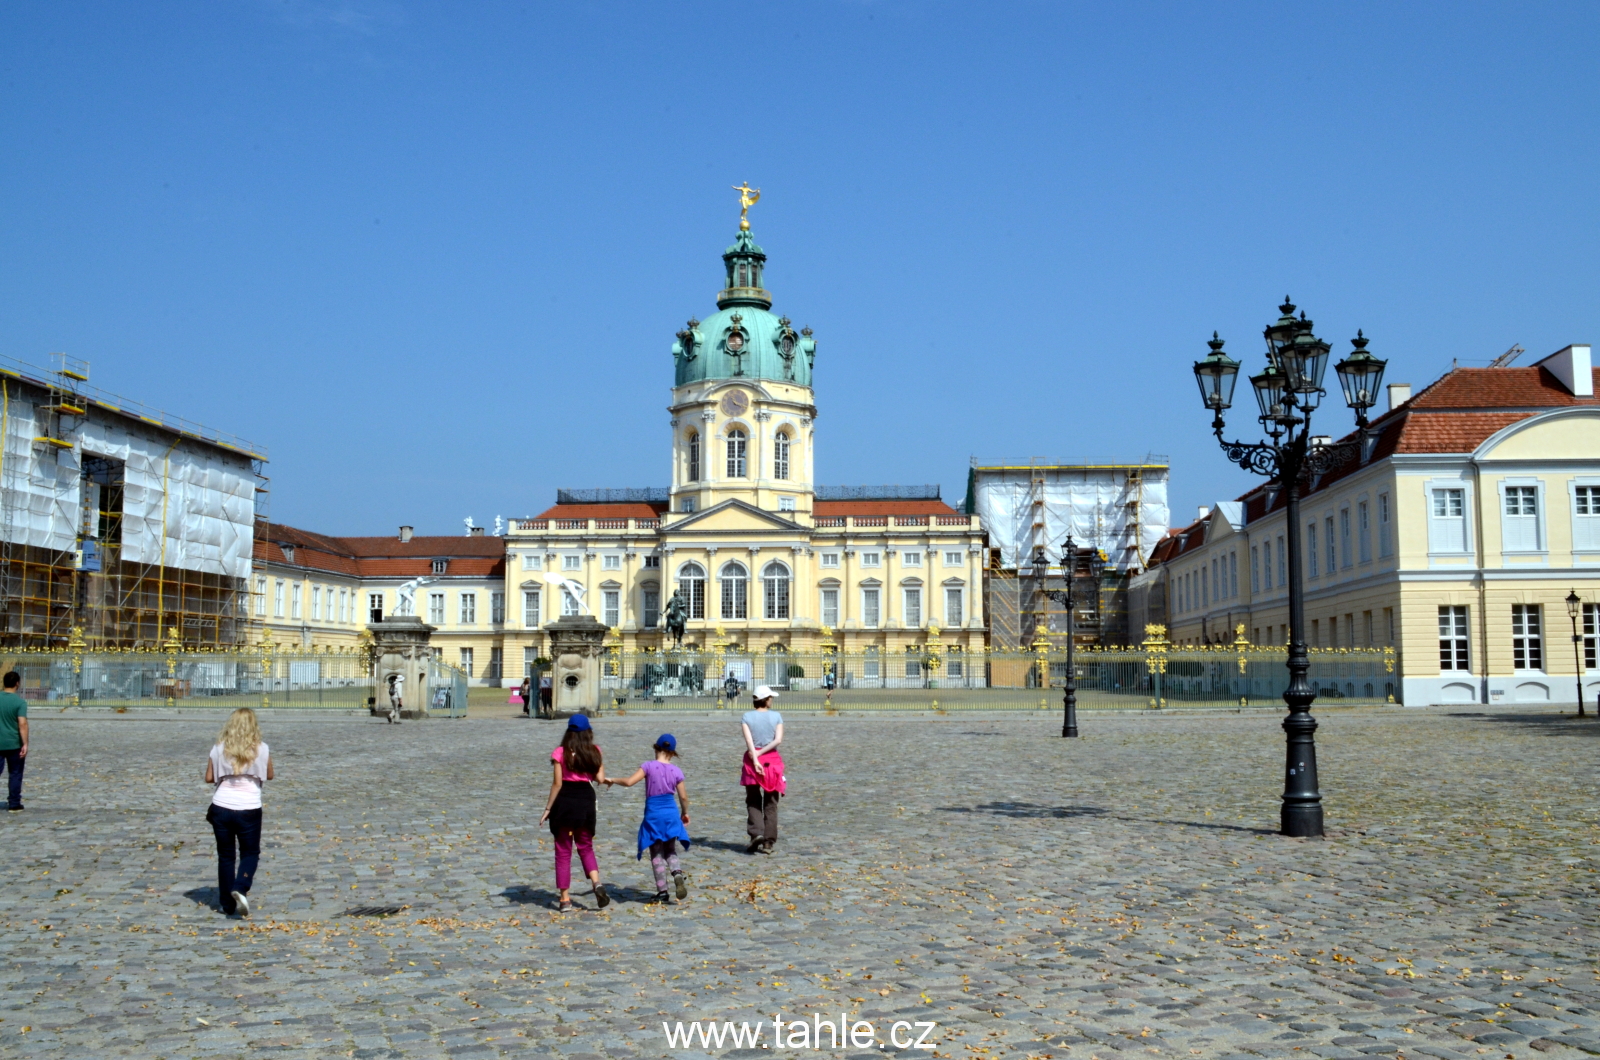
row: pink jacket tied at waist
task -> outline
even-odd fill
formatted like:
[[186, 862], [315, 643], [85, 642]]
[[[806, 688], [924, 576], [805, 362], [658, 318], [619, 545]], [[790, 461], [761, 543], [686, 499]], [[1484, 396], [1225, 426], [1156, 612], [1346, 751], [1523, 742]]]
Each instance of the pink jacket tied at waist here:
[[786, 789], [783, 760], [778, 750], [772, 749], [761, 755], [761, 762], [764, 772], [757, 775], [749, 751], [744, 752], [740, 785], [757, 785], [770, 792], [784, 793]]

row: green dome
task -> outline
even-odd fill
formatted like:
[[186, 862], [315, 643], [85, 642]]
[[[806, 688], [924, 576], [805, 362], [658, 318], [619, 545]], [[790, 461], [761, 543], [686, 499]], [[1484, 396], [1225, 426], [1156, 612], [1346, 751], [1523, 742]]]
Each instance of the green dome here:
[[703, 322], [691, 319], [672, 347], [675, 364], [675, 387], [706, 380], [741, 378], [777, 380], [809, 387], [816, 346], [808, 327], [796, 332], [788, 319], [770, 312], [771, 296], [761, 285], [766, 256], [748, 230], [740, 230], [736, 243], [724, 253], [725, 285], [717, 298], [719, 310]]

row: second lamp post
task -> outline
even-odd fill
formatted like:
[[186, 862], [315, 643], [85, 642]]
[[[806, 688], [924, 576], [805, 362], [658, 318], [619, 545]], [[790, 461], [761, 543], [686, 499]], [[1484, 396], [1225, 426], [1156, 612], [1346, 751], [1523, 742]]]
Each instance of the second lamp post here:
[[1302, 486], [1311, 476], [1335, 469], [1355, 455], [1365, 456], [1367, 410], [1374, 404], [1386, 364], [1366, 351], [1367, 340], [1359, 332], [1350, 354], [1335, 367], [1346, 402], [1355, 411], [1360, 437], [1338, 445], [1315, 444], [1310, 431], [1312, 415], [1325, 393], [1322, 383], [1331, 347], [1313, 334], [1311, 320], [1294, 316], [1295, 306], [1286, 299], [1279, 320], [1265, 329], [1267, 367], [1251, 379], [1267, 441], [1252, 444], [1225, 440], [1223, 411], [1230, 408], [1239, 364], [1223, 352], [1224, 342], [1214, 333], [1209, 354], [1193, 366], [1205, 407], [1213, 412], [1213, 432], [1229, 459], [1245, 469], [1270, 478], [1269, 491], [1281, 491], [1285, 499], [1288, 572], [1289, 682], [1283, 697], [1287, 705], [1285, 781], [1280, 816], [1281, 834], [1301, 837], [1322, 836], [1323, 822], [1314, 737], [1317, 726], [1309, 711], [1316, 694], [1308, 679], [1309, 657], [1306, 644], [1301, 552], [1300, 499]]

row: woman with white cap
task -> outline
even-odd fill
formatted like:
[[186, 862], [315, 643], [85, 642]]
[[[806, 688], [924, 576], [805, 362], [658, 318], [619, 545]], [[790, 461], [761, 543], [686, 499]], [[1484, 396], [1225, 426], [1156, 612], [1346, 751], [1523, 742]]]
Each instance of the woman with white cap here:
[[783, 720], [780, 713], [770, 708], [777, 695], [769, 686], [760, 685], [753, 692], [753, 708], [742, 716], [742, 729], [746, 748], [740, 780], [746, 791], [747, 831], [751, 839], [746, 853], [771, 853], [778, 837], [778, 803], [786, 789], [783, 759], [777, 749], [783, 740]]

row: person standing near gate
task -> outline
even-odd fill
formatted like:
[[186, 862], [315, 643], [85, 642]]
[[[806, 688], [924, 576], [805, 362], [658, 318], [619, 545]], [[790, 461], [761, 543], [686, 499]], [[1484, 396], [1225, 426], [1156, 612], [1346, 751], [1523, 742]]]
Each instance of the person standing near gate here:
[[746, 790], [747, 830], [751, 840], [746, 853], [771, 853], [778, 837], [778, 803], [786, 789], [783, 759], [777, 749], [783, 740], [783, 720], [781, 714], [770, 708], [776, 694], [769, 686], [761, 685], [754, 690], [753, 708], [742, 716], [742, 728], [745, 750], [740, 782]]
[[19, 693], [22, 678], [16, 670], [5, 673], [3, 680], [4, 691], [0, 693], [0, 765], [8, 770], [8, 811], [22, 811], [24, 807], [21, 800], [22, 783], [26, 756], [28, 751], [29, 731], [27, 716], [27, 702]]

